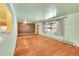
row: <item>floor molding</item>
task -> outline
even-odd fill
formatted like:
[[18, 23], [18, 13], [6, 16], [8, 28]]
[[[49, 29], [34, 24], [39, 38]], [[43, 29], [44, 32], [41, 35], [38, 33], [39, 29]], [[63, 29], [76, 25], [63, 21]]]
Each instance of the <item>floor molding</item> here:
[[[52, 38], [44, 35], [41, 36], [45, 36], [45, 37], [51, 38], [51, 39], [54, 39], [58, 41], [65, 43], [75, 46], [79, 47], [79, 44], [74, 43], [69, 41], [66, 41], [66, 40], [58, 40], [57, 38]], [[41, 35], [41, 34], [40, 34]]]

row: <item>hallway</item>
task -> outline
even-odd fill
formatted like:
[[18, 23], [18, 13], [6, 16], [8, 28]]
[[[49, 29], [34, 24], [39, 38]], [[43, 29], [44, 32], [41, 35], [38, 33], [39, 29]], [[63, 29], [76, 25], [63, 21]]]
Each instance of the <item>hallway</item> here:
[[19, 35], [17, 41], [16, 48], [14, 54], [16, 56], [79, 56], [79, 48], [65, 43], [57, 41], [53, 39], [51, 39], [47, 37], [39, 35], [31, 34], [27, 35]]

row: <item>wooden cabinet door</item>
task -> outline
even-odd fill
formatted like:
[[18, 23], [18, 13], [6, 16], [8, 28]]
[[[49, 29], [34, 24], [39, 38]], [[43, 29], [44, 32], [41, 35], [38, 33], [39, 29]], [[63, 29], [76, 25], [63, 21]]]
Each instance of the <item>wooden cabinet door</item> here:
[[26, 33], [27, 34], [31, 33], [35, 33], [35, 24], [26, 23], [28, 24], [23, 23], [19, 23], [18, 26], [18, 32], [19, 34]]
[[27, 30], [28, 28], [28, 33], [35, 33], [35, 24], [27, 24], [26, 27]]
[[26, 24], [19, 23], [18, 26], [18, 33], [20, 34], [21, 33], [25, 33], [26, 31]]

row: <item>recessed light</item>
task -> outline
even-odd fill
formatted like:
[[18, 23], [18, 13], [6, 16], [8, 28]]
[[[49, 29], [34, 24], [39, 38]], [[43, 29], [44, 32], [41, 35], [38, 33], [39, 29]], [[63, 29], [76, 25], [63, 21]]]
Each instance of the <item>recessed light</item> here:
[[26, 24], [28, 22], [25, 21], [24, 23]]

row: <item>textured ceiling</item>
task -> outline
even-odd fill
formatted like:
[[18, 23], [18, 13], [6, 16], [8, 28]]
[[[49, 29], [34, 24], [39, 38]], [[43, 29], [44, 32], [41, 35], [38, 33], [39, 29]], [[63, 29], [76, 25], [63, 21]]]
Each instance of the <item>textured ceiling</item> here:
[[13, 4], [14, 8], [18, 21], [21, 21], [19, 22], [23, 21], [22, 22], [25, 21], [26, 18], [27, 22], [33, 22], [42, 20], [55, 16], [61, 16], [72, 13], [77, 12], [79, 12], [79, 4], [62, 4], [48, 3], [15, 3]]

